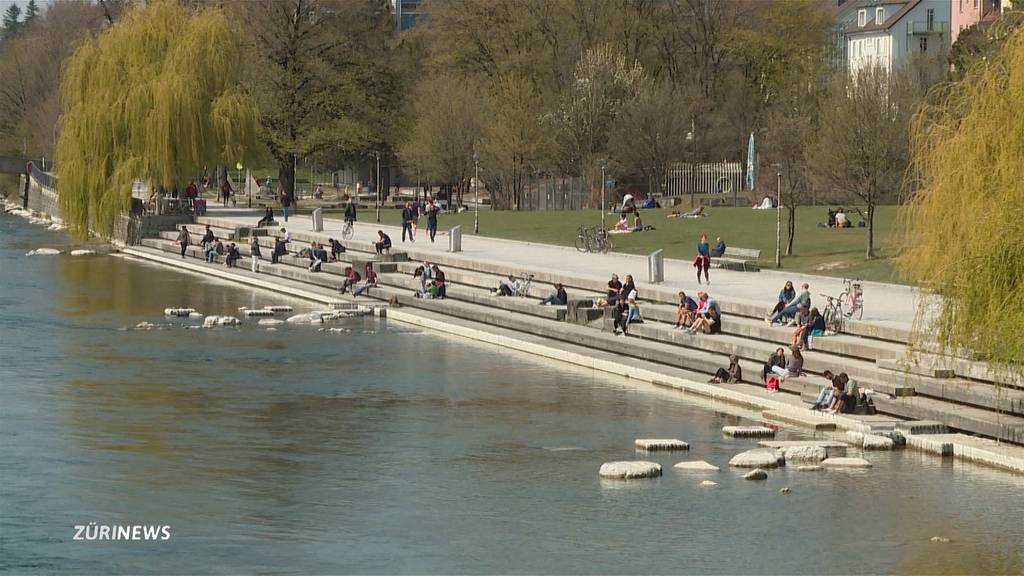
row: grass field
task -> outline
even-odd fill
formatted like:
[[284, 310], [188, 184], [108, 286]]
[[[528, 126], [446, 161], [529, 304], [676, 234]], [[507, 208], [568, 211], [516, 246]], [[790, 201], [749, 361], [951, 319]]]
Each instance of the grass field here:
[[[798, 208], [794, 255], [782, 259], [783, 269], [833, 276], [855, 277], [884, 282], [898, 282], [893, 270], [893, 230], [897, 210], [895, 206], [883, 206], [876, 209], [875, 222], [876, 259], [868, 261], [865, 256], [867, 228], [830, 229], [817, 227], [817, 223], [826, 221], [827, 207], [819, 206]], [[776, 212], [772, 210], [754, 210], [747, 208], [716, 207], [708, 209], [708, 216], [700, 219], [667, 219], [668, 209], [641, 210], [644, 224], [654, 226], [657, 230], [613, 236], [615, 251], [643, 254], [662, 248], [668, 258], [692, 259], [700, 233], [706, 233], [712, 246], [719, 235], [730, 246], [761, 249], [761, 267], [774, 268]], [[579, 224], [594, 225], [601, 221], [597, 210], [529, 212], [480, 211], [480, 233], [485, 236], [572, 246]], [[464, 233], [472, 233], [474, 214], [470, 211], [461, 214], [441, 215], [438, 227], [445, 229], [462, 224]], [[382, 210], [382, 223], [400, 225], [400, 213], [395, 209]], [[359, 221], [373, 222], [373, 210], [361, 210]], [[786, 216], [783, 212], [783, 253], [785, 249]], [[606, 223], [610, 228], [618, 218], [608, 214]], [[854, 213], [851, 220], [856, 223], [860, 218]]]

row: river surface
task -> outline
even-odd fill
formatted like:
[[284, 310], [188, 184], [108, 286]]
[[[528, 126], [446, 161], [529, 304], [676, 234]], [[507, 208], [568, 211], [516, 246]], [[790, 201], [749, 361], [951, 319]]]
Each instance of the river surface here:
[[[113, 256], [24, 256], [32, 248], [74, 246], [63, 235], [0, 215], [0, 565], [0, 572], [14, 574], [656, 573], [1020, 573], [1024, 568], [1024, 482], [1020, 477], [911, 452], [871, 453], [874, 469], [854, 472], [773, 471], [766, 482], [748, 482], [725, 463], [755, 441], [723, 439], [720, 426], [749, 421], [643, 385], [367, 318], [332, 324], [347, 331], [322, 331], [316, 326], [283, 326], [273, 332], [251, 321], [238, 328], [188, 329], [182, 320], [160, 329], [134, 330], [138, 322], [166, 323], [161, 311], [168, 306], [191, 306], [206, 314], [237, 314], [238, 307], [285, 303], [308, 310], [301, 302]], [[596, 472], [603, 461], [635, 458], [632, 445], [636, 437], [675, 437], [691, 442], [690, 454], [648, 457], [666, 466], [661, 479], [624, 482], [600, 481]], [[170, 539], [153, 541], [75, 541], [75, 525], [169, 525]], [[678, 473], [670, 465], [686, 459], [705, 459], [724, 468], [713, 474]], [[708, 477], [720, 484], [712, 489], [698, 486]]]

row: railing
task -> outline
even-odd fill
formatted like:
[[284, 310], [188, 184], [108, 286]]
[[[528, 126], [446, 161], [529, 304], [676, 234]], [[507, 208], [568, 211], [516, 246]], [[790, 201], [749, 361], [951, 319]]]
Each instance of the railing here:
[[730, 193], [743, 190], [744, 173], [742, 164], [738, 162], [722, 162], [718, 163], [701, 163], [694, 165], [682, 163], [673, 164], [668, 171], [666, 179], [666, 196], [676, 196], [692, 193]]
[[945, 34], [949, 32], [949, 23], [942, 21], [907, 21], [907, 35], [914, 35]]

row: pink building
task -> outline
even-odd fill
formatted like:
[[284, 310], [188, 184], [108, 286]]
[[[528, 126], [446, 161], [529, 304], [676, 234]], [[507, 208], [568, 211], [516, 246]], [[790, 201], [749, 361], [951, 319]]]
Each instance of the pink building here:
[[978, 23], [983, 19], [1001, 11], [1001, 0], [950, 0], [950, 43], [955, 43], [960, 32]]

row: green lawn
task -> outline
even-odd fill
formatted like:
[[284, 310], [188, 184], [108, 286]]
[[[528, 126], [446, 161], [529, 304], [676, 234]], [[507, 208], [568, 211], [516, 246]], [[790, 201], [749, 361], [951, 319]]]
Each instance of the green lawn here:
[[[889, 282], [898, 281], [893, 271], [891, 239], [897, 210], [895, 206], [883, 206], [876, 209], [875, 245], [877, 258], [869, 261], [864, 258], [867, 228], [830, 229], [817, 227], [817, 223], [826, 221], [827, 207], [799, 207], [793, 257], [783, 257], [782, 267], [789, 270], [833, 276], [857, 277], [862, 279]], [[708, 209], [708, 216], [700, 219], [667, 219], [668, 209], [641, 210], [644, 224], [655, 226], [654, 231], [613, 236], [616, 251], [643, 255], [661, 247], [667, 257], [686, 259], [693, 257], [699, 234], [706, 233], [711, 243], [719, 236], [730, 246], [761, 249], [761, 267], [774, 268], [776, 212], [743, 208], [717, 207]], [[594, 225], [601, 221], [597, 210], [517, 212], [484, 210], [480, 212], [480, 234], [486, 236], [572, 246], [579, 224]], [[462, 224], [464, 233], [472, 233], [474, 214], [470, 212], [440, 216], [440, 229]], [[382, 223], [400, 225], [400, 212], [393, 209], [382, 210]], [[374, 211], [363, 209], [358, 220], [372, 223]], [[783, 252], [785, 248], [786, 215], [783, 211]], [[610, 228], [618, 218], [608, 214], [606, 222]], [[861, 219], [854, 213], [850, 219], [855, 223]]]

